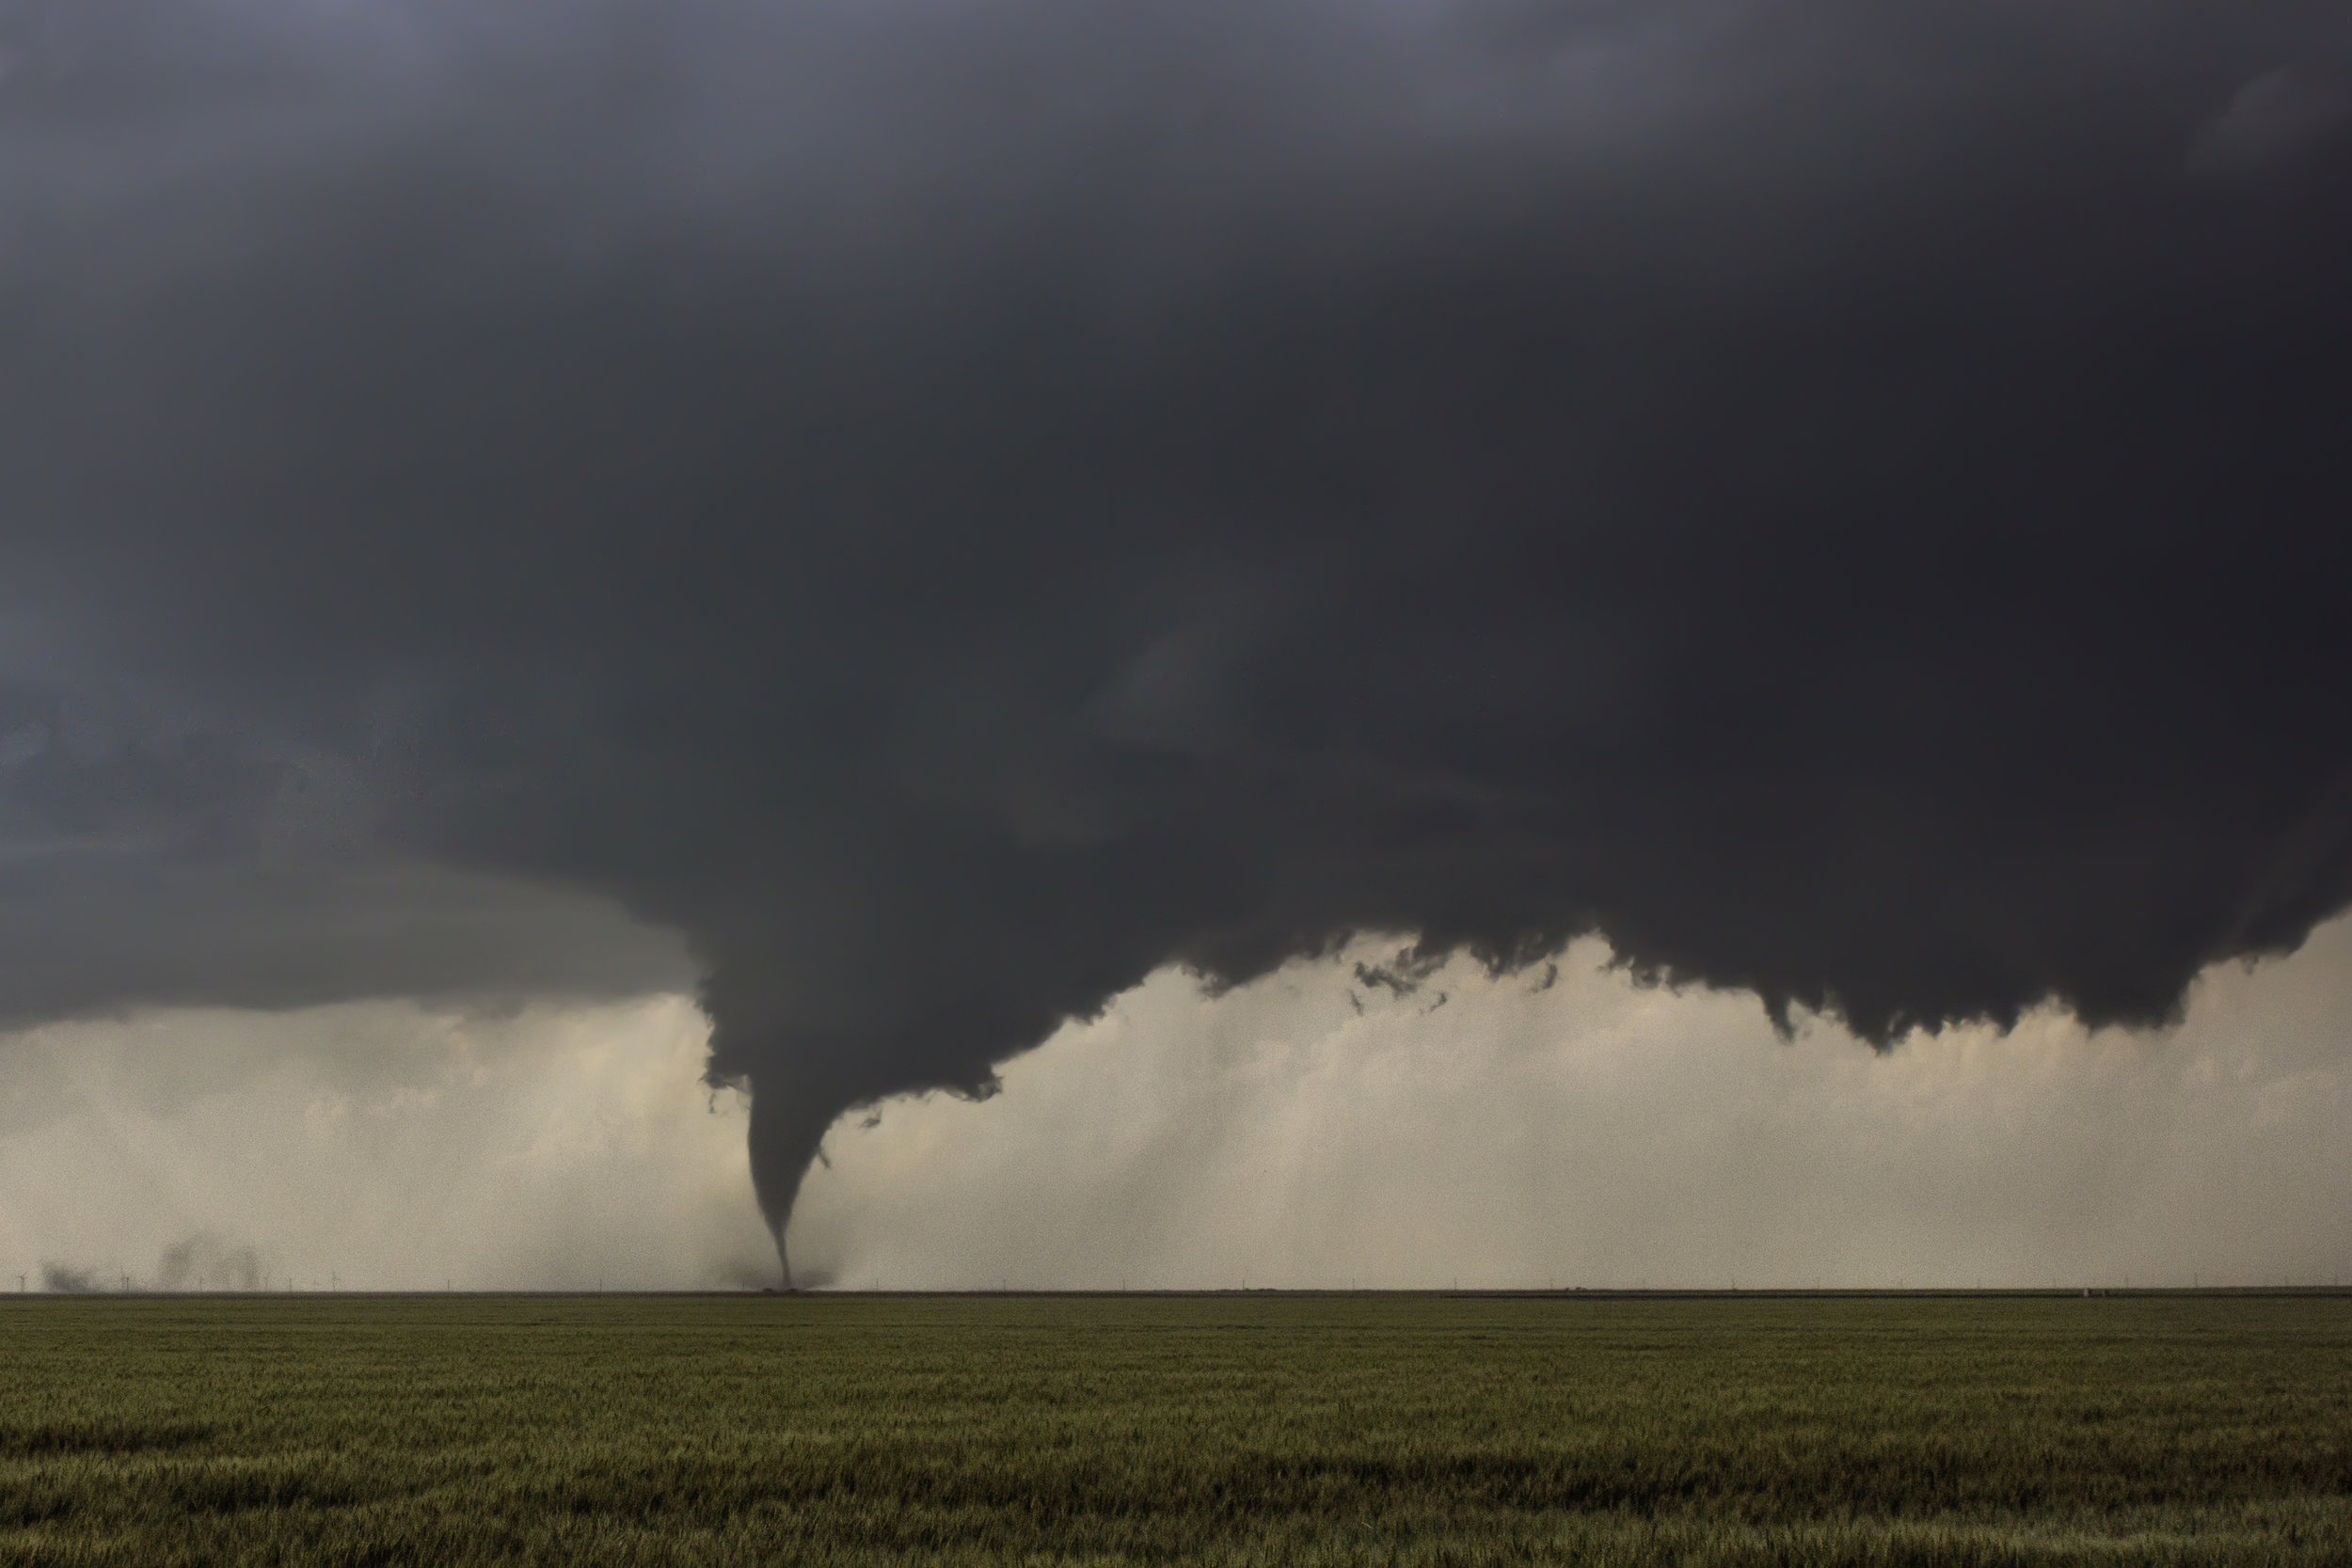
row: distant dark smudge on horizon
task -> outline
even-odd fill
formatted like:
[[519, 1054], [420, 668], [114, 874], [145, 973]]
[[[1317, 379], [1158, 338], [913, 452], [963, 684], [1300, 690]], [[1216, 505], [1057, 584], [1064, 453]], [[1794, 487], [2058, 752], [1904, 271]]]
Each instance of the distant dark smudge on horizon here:
[[585, 891], [688, 939], [714, 1025], [711, 1075], [753, 1087], [754, 1173], [779, 1230], [823, 1131], [843, 1109], [909, 1088], [987, 1092], [994, 1065], [1167, 963], [1234, 982], [1368, 929], [1522, 966], [1597, 930], [1637, 969], [1838, 1013], [1867, 1038], [2060, 1000], [2092, 1022], [2164, 1019], [2202, 964], [2291, 946], [2352, 895], [2351, 619], [2352, 176], [2342, 9], [2326, 4], [1579, 3], [755, 5], [747, 0], [374, 6], [10, 0], [0, 47], [0, 919], [39, 927], [57, 908], [166, 910], [73, 990], [0, 959], [0, 1013], [19, 1018], [184, 1000], [267, 1005], [450, 986], [584, 987], [662, 970], [619, 942], [479, 942], [488, 888]]

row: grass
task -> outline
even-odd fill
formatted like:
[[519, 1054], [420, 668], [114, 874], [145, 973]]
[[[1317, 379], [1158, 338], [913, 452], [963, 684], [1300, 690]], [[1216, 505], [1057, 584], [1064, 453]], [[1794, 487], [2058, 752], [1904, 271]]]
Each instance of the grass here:
[[569, 1297], [23, 1298], [0, 1300], [0, 1563], [2311, 1563], [2352, 1561], [2352, 1301], [2325, 1297], [1876, 1297], [1677, 1299], [1237, 1295], [1111, 1298]]

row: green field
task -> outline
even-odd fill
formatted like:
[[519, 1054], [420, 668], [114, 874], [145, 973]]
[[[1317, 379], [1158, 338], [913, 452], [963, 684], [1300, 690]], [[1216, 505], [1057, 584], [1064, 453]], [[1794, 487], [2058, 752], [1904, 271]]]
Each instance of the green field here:
[[581, 1297], [10, 1298], [0, 1303], [0, 1561], [31, 1563], [1471, 1562], [2341, 1562], [2352, 1560], [2352, 1301], [2325, 1297], [1615, 1299], [1255, 1295], [1105, 1298]]

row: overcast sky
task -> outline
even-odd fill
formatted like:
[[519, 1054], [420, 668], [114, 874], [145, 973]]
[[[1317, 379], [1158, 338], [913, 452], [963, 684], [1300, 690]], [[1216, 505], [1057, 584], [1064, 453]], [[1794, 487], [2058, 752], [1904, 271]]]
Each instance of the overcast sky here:
[[[1586, 1040], [1585, 944], [1722, 1000], [1642, 1057], [1663, 1102], [1738, 1118], [1770, 1063], [1848, 1061], [1904, 1085], [1918, 1028], [2053, 1052], [2111, 1185], [2018, 1184], [2016, 1225], [2051, 1237], [2122, 1184], [2148, 1086], [2050, 1032], [2165, 1026], [2212, 964], [2293, 953], [2352, 900], [2352, 27], [2339, 0], [0, 0], [0, 1014], [14, 1102], [138, 1106], [215, 1048], [173, 1042], [249, 1014], [275, 1064], [216, 1067], [274, 1104], [345, 1080], [316, 1020], [432, 1078], [436, 1039], [490, 1053], [468, 1158], [555, 1107], [656, 1091], [580, 1039], [649, 1028], [646, 997], [692, 997], [704, 1082], [739, 1096], [760, 1223], [804, 1239], [811, 1277], [917, 1267], [834, 1216], [879, 1203], [897, 1121], [801, 1187], [838, 1118], [905, 1096], [1041, 1174], [1093, 1145], [1043, 1091], [964, 1105], [1018, 1073], [1095, 1071], [1071, 1021], [1155, 1018], [1132, 1071], [1261, 1009], [1290, 1051], [1353, 1037], [1268, 999], [1302, 967], [1364, 964], [1361, 1061], [1446, 1061], [1462, 1105], [1544, 1103], [1570, 1129], [1587, 1059], [1542, 1056], [1504, 1000], [1563, 964], [1557, 1038]], [[1787, 1158], [1875, 1148], [1860, 1087], [1829, 1093]], [[122, 1166], [171, 1187], [190, 1148], [125, 1109]], [[1934, 1220], [1933, 1148], [1852, 1224]], [[393, 1119], [329, 1122], [327, 1158], [363, 1187]], [[592, 1206], [549, 1175], [547, 1259], [573, 1256]], [[1407, 1155], [1403, 1102], [1375, 1189], [1474, 1169]], [[1432, 1218], [1388, 1231], [1391, 1269], [1476, 1231]], [[1232, 993], [1199, 1014], [1155, 1012], [1179, 974]], [[1953, 1128], [1996, 1112], [1994, 1087], [1951, 1083]], [[1539, 1189], [1484, 1165], [1499, 1212]], [[1102, 1260], [1138, 1217], [1096, 1220]]]

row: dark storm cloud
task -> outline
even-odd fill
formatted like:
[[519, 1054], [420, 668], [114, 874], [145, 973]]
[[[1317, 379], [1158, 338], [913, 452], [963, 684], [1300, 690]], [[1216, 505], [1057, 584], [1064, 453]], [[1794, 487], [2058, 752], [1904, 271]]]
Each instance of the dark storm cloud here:
[[694, 970], [675, 940], [629, 921], [609, 895], [385, 854], [377, 828], [397, 807], [406, 770], [378, 744], [347, 756], [297, 746], [258, 725], [232, 736], [183, 704], [127, 703], [100, 685], [71, 692], [53, 685], [0, 685], [0, 1030], [52, 1018], [102, 1014], [146, 1003], [289, 1007], [374, 996], [630, 995], [691, 983]]
[[[353, 779], [367, 852], [594, 890], [686, 935], [707, 968], [715, 1075], [750, 1081], [762, 1200], [781, 1218], [822, 1130], [844, 1106], [919, 1085], [985, 1090], [994, 1064], [1170, 960], [1231, 981], [1368, 928], [1518, 965], [1598, 929], [1638, 968], [1839, 1012], [1868, 1037], [2060, 999], [2094, 1022], [2163, 1018], [2201, 964], [2290, 946], [2352, 894], [2352, 625], [2342, 610], [2352, 488], [2352, 194], [2338, 8], [2315, 4], [1154, 4], [109, 6], [22, 9], [0, 97], [0, 459], [8, 473], [0, 634], [27, 687], [150, 689], [220, 756], [208, 785], [233, 804], [243, 766], [307, 755]], [[189, 854], [232, 873], [252, 853], [167, 782], [25, 782], [51, 817], [165, 799]], [[365, 946], [327, 958], [306, 971], [378, 990]], [[140, 941], [200, 945], [193, 909]]]

